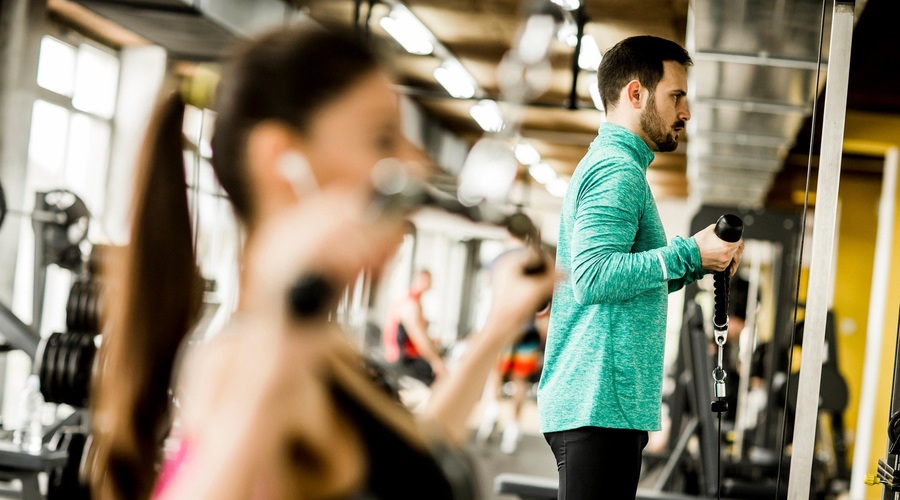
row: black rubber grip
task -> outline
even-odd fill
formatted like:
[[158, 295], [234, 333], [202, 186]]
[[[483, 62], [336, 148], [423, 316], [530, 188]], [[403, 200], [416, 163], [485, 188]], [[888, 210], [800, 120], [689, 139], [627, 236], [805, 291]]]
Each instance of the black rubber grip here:
[[717, 327], [722, 327], [726, 325], [727, 321], [728, 299], [728, 295], [730, 279], [730, 269], [723, 272], [715, 272], [713, 277], [714, 281], [714, 325]]
[[291, 288], [288, 296], [290, 312], [296, 317], [303, 318], [311, 318], [325, 313], [328, 306], [336, 296], [336, 292], [331, 282], [321, 275], [311, 274], [299, 278]]
[[728, 242], [736, 242], [740, 240], [742, 236], [744, 225], [741, 218], [732, 214], [725, 214], [720, 217], [717, 222], [715, 228], [715, 234], [721, 239]]
[[[713, 277], [714, 281], [714, 326], [721, 327], [727, 325], [728, 297], [731, 271], [730, 266], [724, 272], [715, 272]], [[744, 224], [741, 218], [732, 214], [725, 214], [720, 217], [717, 222], [715, 228], [715, 234], [721, 239], [732, 243], [739, 241], [742, 237]]]

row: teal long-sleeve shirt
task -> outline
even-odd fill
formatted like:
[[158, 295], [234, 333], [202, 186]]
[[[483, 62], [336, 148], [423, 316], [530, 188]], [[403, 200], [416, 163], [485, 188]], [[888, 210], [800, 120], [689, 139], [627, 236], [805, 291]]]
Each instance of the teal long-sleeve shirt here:
[[557, 268], [566, 278], [558, 285], [554, 294], [542, 376], [539, 384], [538, 401], [542, 432], [554, 432], [588, 426], [644, 430], [659, 430], [667, 306], [667, 295], [704, 276], [699, 250], [694, 240], [675, 237], [669, 245], [645, 174], [654, 154], [642, 139], [622, 126], [606, 123], [573, 174], [562, 208], [557, 253]]

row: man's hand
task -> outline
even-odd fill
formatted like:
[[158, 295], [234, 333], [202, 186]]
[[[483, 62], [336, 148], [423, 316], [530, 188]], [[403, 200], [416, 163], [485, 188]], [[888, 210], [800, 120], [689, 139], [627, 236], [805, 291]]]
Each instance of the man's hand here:
[[733, 261], [732, 273], [734, 273], [739, 265], [744, 245], [742, 240], [733, 243], [722, 240], [714, 232], [715, 224], [711, 224], [697, 233], [693, 237], [697, 244], [701, 255], [701, 264], [704, 269], [711, 271], [724, 271]]

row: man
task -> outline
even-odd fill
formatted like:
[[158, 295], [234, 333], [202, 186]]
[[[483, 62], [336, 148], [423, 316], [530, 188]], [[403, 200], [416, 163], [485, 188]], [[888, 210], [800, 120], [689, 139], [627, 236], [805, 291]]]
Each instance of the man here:
[[659, 429], [667, 301], [667, 294], [703, 276], [707, 272], [724, 270], [731, 261], [739, 262], [742, 243], [728, 243], [716, 238], [712, 224], [689, 239], [677, 238], [668, 244], [645, 174], [655, 151], [673, 151], [690, 114], [686, 100], [686, 67], [692, 63], [685, 49], [670, 41], [648, 35], [625, 39], [606, 53], [598, 71], [600, 92], [608, 118], [574, 173], [562, 208], [557, 263], [566, 281], [558, 285], [554, 296], [543, 371], [538, 394], [541, 428], [556, 457], [560, 480], [559, 500], [635, 498], [643, 450], [650, 431]]
[[429, 385], [444, 372], [444, 364], [438, 348], [427, 334], [428, 324], [423, 313], [421, 301], [422, 295], [431, 288], [431, 273], [426, 269], [421, 269], [416, 273], [407, 295], [396, 302], [392, 307], [387, 317], [383, 331], [383, 343], [386, 361], [399, 364], [403, 371]]

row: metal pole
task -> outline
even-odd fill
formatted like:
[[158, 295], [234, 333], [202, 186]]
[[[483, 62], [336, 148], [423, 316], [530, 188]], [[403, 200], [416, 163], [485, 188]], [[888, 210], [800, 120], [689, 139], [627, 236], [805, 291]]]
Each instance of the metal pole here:
[[35, 331], [21, 321], [11, 310], [0, 302], [0, 335], [14, 348], [23, 350], [26, 353], [34, 360], [40, 338]]
[[579, 5], [576, 12], [577, 34], [577, 39], [571, 62], [572, 81], [568, 105], [569, 110], [578, 110], [578, 100], [577, 87], [580, 70], [579, 60], [582, 47], [582, 38], [584, 34], [584, 27], [586, 23], [585, 8], [583, 3]]
[[829, 55], [829, 65], [824, 110], [820, 163], [818, 176], [810, 277], [807, 294], [807, 303], [799, 383], [797, 394], [797, 408], [788, 493], [788, 499], [808, 499], [811, 479], [817, 423], [826, 320], [830, 296], [829, 286], [832, 280], [835, 231], [843, 138], [844, 131], [855, 0], [835, 0]]
[[739, 337], [740, 371], [735, 423], [735, 436], [732, 456], [735, 461], [739, 461], [743, 458], [744, 436], [747, 427], [749, 398], [752, 355], [757, 343], [756, 315], [758, 302], [757, 297], [761, 277], [762, 257], [763, 249], [759, 243], [748, 251], [748, 262], [751, 272], [747, 295], [747, 303], [745, 313], [745, 330]]

